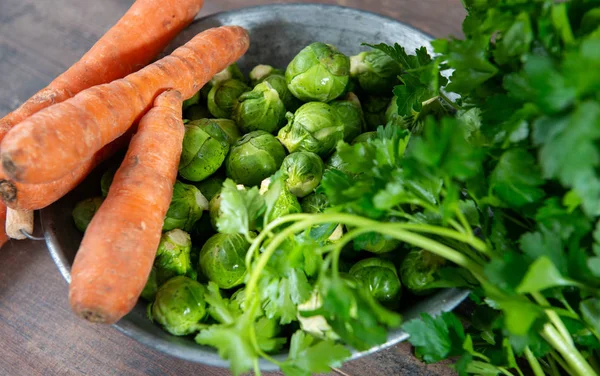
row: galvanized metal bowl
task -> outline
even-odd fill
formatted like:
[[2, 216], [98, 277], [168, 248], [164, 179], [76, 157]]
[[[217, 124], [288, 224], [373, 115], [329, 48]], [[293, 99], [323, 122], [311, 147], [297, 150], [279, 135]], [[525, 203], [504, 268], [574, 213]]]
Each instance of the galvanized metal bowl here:
[[[319, 41], [333, 44], [346, 54], [355, 54], [367, 48], [360, 45], [364, 43], [398, 43], [410, 51], [423, 45], [429, 47], [430, 36], [395, 20], [371, 13], [343, 7], [312, 4], [291, 4], [253, 7], [211, 15], [197, 20], [179, 35], [165, 52], [167, 53], [186, 42], [198, 33], [209, 28], [224, 25], [239, 25], [248, 29], [251, 36], [251, 47], [239, 62], [240, 68], [247, 73], [253, 66], [263, 63], [284, 68], [300, 49], [314, 41]], [[99, 181], [102, 165], [75, 190], [53, 205], [40, 211], [45, 239], [52, 258], [63, 277], [70, 283], [70, 269], [82, 237], [81, 233], [74, 226], [71, 214], [75, 204], [81, 199], [99, 194]], [[146, 318], [146, 305], [141, 301], [131, 313], [114, 325], [120, 331], [143, 344], [169, 355], [190, 361], [221, 367], [228, 367], [228, 362], [221, 359], [214, 348], [197, 345], [192, 338], [171, 336]], [[467, 297], [468, 291], [448, 288], [419, 301], [407, 302], [401, 313], [406, 321], [419, 316], [421, 312], [437, 314], [454, 308]], [[353, 352], [353, 359], [375, 352], [405, 340], [409, 336], [400, 330], [389, 331], [387, 343], [363, 352]], [[275, 370], [275, 365], [264, 361], [261, 365], [262, 370]], [[277, 359], [285, 358], [282, 353]]]

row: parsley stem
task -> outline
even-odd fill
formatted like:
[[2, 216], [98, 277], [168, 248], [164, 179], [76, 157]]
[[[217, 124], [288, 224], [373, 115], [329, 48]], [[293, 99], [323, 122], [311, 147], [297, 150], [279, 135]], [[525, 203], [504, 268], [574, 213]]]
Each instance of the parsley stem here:
[[337, 278], [339, 275], [339, 260], [341, 252], [344, 246], [357, 237], [365, 233], [372, 232], [372, 228], [356, 228], [351, 230], [335, 243], [335, 247], [332, 252], [332, 269], [333, 275]]
[[[559, 355], [556, 351], [553, 351], [549, 354], [551, 355], [551, 359], [556, 363], [570, 376], [576, 376], [574, 373], [565, 362]], [[559, 375], [557, 376], [561, 376], [561, 374], [562, 374], [559, 369], [557, 373]]]
[[466, 233], [470, 238], [473, 237], [473, 233], [471, 227], [463, 213], [458, 207], [455, 211], [457, 217]]
[[545, 376], [545, 374], [539, 362], [535, 356], [532, 352], [529, 347], [525, 347], [524, 354], [535, 376]]
[[439, 92], [439, 96], [452, 107], [457, 111], [461, 109], [456, 103], [451, 100], [440, 90]]
[[551, 374], [551, 376], [561, 376], [561, 374], [558, 368], [555, 360], [552, 354], [552, 353], [547, 357], [550, 368]]
[[546, 323], [540, 334], [552, 347], [558, 351], [569, 366], [574, 375], [583, 376], [589, 376], [598, 375], [578, 350], [574, 346], [567, 343], [562, 336], [553, 325]]
[[[570, 334], [568, 330], [556, 312], [551, 309], [545, 309], [545, 312], [550, 320], [567, 343], [569, 346], [574, 347], [574, 343]], [[531, 294], [535, 301], [540, 305], [545, 307], [549, 307], [551, 306], [547, 299], [543, 295], [538, 292], [535, 292]]]

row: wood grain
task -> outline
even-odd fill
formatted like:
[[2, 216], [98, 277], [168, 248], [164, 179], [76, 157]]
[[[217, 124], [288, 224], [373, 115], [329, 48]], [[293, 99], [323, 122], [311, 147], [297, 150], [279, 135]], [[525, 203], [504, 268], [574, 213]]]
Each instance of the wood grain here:
[[[194, 375], [217, 376], [230, 375], [228, 371], [183, 361], [160, 354], [123, 335], [111, 327], [91, 325], [78, 319], [71, 313], [67, 299], [68, 287], [56, 269], [42, 242], [12, 241], [2, 247], [0, 261], [0, 364], [0, 375], [96, 375]], [[0, 117], [15, 108], [75, 62], [111, 26], [115, 23], [131, 4], [131, 0], [61, 0], [47, 1], [25, 0], [0, 0]], [[460, 24], [465, 14], [459, 0], [322, 0], [321, 3], [342, 5], [372, 11], [403, 21], [436, 37], [461, 34]], [[350, 376], [384, 376], [398, 375], [431, 376], [452, 374], [446, 365], [423, 365], [413, 358], [409, 344], [401, 345], [346, 364], [341, 371]], [[201, 16], [224, 10], [269, 3], [284, 3], [293, 1], [239, 0], [207, 0]]]

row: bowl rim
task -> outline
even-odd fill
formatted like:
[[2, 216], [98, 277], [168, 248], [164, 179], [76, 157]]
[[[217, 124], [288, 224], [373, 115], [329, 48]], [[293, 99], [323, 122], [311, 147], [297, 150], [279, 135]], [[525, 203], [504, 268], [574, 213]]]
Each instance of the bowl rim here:
[[[198, 351], [183, 351], [178, 346], [154, 336], [136, 326], [132, 320], [127, 320], [128, 314], [111, 326], [135, 341], [153, 350], [169, 356], [199, 364], [222, 368], [229, 368], [229, 361], [221, 358], [217, 352], [207, 354], [199, 346]], [[292, 8], [317, 8], [342, 11], [363, 15], [393, 23], [399, 24], [415, 33], [423, 36], [428, 42], [434, 39], [432, 35], [394, 18], [366, 10], [339, 5], [310, 2], [294, 2], [282, 4], [267, 4], [242, 7], [213, 13], [195, 18], [180, 34], [193, 25], [214, 18], [219, 18], [248, 12]], [[54, 220], [49, 211], [53, 204], [40, 210], [40, 220], [45, 242], [51, 257], [58, 270], [67, 283], [71, 282], [71, 264], [61, 249], [53, 224]], [[434, 295], [440, 299], [441, 303], [437, 310], [438, 314], [453, 310], [468, 297], [471, 291], [464, 289], [451, 288], [442, 290]], [[395, 345], [406, 340], [410, 336], [399, 328], [389, 332], [387, 341], [381, 345], [375, 346], [365, 351], [351, 350], [351, 355], [346, 361], [354, 360], [377, 352]], [[262, 371], [276, 371], [280, 368], [274, 364], [263, 359], [259, 359], [259, 366]], [[418, 309], [421, 304], [417, 303], [407, 311], [413, 316], [417, 316], [421, 312], [427, 312], [423, 309]], [[278, 360], [283, 360], [283, 353], [272, 356]], [[389, 333], [394, 333], [394, 337], [390, 339]], [[171, 44], [164, 49], [169, 50]]]

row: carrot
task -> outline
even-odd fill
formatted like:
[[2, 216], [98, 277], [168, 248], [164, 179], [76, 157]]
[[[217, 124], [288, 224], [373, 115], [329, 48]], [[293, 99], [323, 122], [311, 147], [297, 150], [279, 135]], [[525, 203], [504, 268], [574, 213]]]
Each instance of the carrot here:
[[237, 26], [222, 26], [204, 31], [169, 55], [122, 79], [87, 89], [67, 100], [40, 111], [25, 120], [10, 130], [0, 145], [1, 159], [5, 174], [16, 181], [31, 184], [50, 182], [60, 178], [91, 157], [96, 151], [122, 134], [150, 107], [158, 92], [171, 88], [180, 91], [185, 99], [191, 97], [214, 75], [239, 59], [249, 47], [249, 36], [246, 30]]
[[77, 315], [89, 321], [112, 324], [129, 312], [134, 306], [149, 276], [162, 231], [163, 222], [171, 200], [181, 152], [184, 129], [182, 118], [182, 95], [177, 91], [166, 91], [154, 100], [154, 105], [140, 121], [137, 134], [133, 136], [124, 160], [115, 175], [108, 195], [88, 226], [73, 264], [69, 296], [71, 307]]
[[2, 247], [9, 239], [9, 238], [5, 231], [5, 225], [6, 221], [7, 209], [5, 205], [0, 205], [0, 224], [2, 227], [0, 231], [0, 247]]
[[3, 176], [0, 170], [0, 198], [4, 204], [0, 206], [8, 205], [9, 210], [38, 210], [47, 207], [61, 198], [68, 193], [83, 181], [92, 170], [122, 149], [127, 146], [136, 127], [132, 127], [123, 135], [102, 148], [92, 157], [65, 176], [59, 179], [49, 183], [39, 184], [24, 184], [16, 182]]
[[116, 24], [107, 31], [81, 59], [15, 110], [0, 120], [0, 139], [13, 127], [33, 114], [56, 103], [61, 102], [90, 87], [118, 79], [138, 70], [152, 61], [184, 27], [190, 24], [203, 5], [204, 0], [137, 0]]

